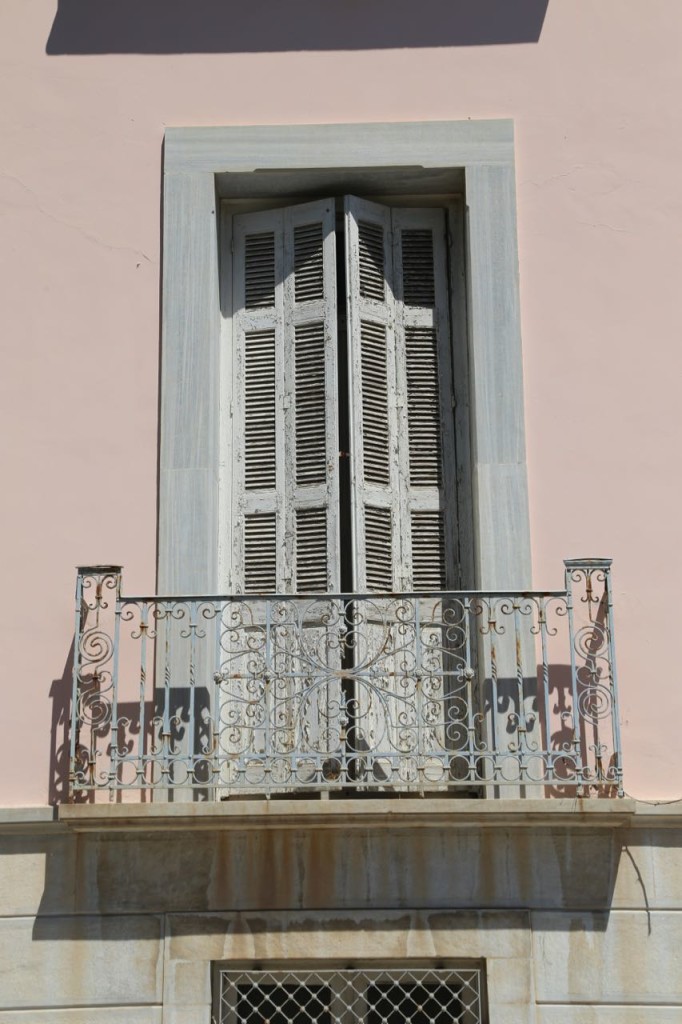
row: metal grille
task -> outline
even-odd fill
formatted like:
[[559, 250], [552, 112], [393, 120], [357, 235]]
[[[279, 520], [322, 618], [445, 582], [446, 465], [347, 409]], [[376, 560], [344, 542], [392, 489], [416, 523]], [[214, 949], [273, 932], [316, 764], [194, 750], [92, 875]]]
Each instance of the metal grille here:
[[288, 970], [219, 970], [217, 1010], [214, 1024], [483, 1024], [482, 967], [474, 966], [454, 968], [413, 968], [322, 970], [299, 968]]

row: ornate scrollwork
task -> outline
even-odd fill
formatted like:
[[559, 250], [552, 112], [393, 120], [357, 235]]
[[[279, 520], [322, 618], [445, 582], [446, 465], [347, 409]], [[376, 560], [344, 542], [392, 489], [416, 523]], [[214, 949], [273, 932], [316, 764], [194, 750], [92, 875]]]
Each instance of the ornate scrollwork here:
[[578, 704], [581, 717], [592, 722], [602, 721], [611, 717], [613, 710], [613, 695], [610, 688], [602, 684], [595, 684], [584, 688], [579, 696]]
[[75, 734], [72, 751], [74, 789], [197, 788], [214, 795], [229, 790], [286, 790], [300, 788], [436, 789], [508, 784], [565, 789], [620, 782], [607, 573], [601, 566], [570, 565], [564, 593], [399, 595], [252, 598], [122, 598], [116, 571], [89, 572], [80, 581], [81, 616], [75, 673]]
[[80, 662], [83, 667], [88, 667], [103, 665], [111, 659], [114, 651], [114, 644], [112, 638], [100, 628], [94, 627], [84, 631], [79, 640], [78, 649], [80, 657]]

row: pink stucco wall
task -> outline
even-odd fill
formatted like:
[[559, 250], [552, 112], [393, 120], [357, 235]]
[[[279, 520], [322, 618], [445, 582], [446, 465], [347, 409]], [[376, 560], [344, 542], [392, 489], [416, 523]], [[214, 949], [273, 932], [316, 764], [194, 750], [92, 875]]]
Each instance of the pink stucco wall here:
[[[47, 802], [50, 742], [73, 630], [74, 565], [85, 562], [122, 562], [128, 592], [153, 590], [155, 570], [161, 137], [166, 126], [485, 118], [511, 117], [516, 124], [518, 209], [527, 427], [535, 585], [560, 586], [562, 559], [574, 555], [613, 555], [626, 789], [639, 798], [662, 799], [682, 796], [682, 685], [678, 676], [676, 641], [680, 632], [680, 380], [682, 376], [682, 60], [682, 4], [673, 0], [550, 0], [537, 43], [407, 49], [189, 54], [47, 54], [46, 48], [57, 10], [56, 0], [3, 0], [0, 10], [0, 297], [3, 367], [0, 377], [2, 458], [0, 629], [0, 806]], [[277, 8], [296, 18], [297, 0], [281, 0]], [[429, 9], [449, 11], [447, 0]]]

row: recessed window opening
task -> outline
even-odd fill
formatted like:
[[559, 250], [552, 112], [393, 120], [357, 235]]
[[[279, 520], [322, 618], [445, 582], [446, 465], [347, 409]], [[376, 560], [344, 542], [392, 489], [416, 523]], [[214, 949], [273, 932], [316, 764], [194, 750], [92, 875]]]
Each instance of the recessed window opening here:
[[390, 204], [345, 196], [253, 211], [254, 202], [224, 204], [222, 223], [229, 237], [222, 269], [222, 304], [226, 319], [224, 404], [230, 411], [222, 420], [225, 519], [226, 587], [236, 594], [436, 591], [461, 587], [456, 481], [455, 382], [453, 378], [452, 255], [452, 213], [446, 197], [390, 197]]

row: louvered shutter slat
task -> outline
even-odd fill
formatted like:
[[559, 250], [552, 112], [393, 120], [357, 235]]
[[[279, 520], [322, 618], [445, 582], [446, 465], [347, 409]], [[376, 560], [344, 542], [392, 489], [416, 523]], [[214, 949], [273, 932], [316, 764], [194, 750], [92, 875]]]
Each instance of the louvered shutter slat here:
[[297, 226], [294, 230], [294, 263], [295, 285], [295, 302], [301, 302], [324, 298], [324, 271], [323, 248], [324, 240], [321, 222]]
[[275, 591], [277, 583], [276, 546], [276, 519], [275, 512], [259, 514], [246, 514], [244, 526], [244, 589], [246, 593], [266, 593]]
[[407, 306], [433, 307], [435, 302], [434, 254], [432, 230], [406, 229], [402, 231], [401, 243], [402, 255], [402, 300]]
[[327, 510], [323, 508], [296, 509], [296, 537], [297, 583], [298, 589], [303, 592], [325, 592], [328, 588], [328, 555]]
[[436, 591], [444, 589], [446, 585], [446, 566], [443, 512], [439, 510], [427, 511], [411, 511], [410, 519], [412, 550], [412, 576], [414, 589], [424, 591]]
[[442, 479], [442, 447], [439, 369], [437, 336], [433, 328], [406, 327], [405, 338], [410, 484], [419, 487], [440, 487]]
[[275, 363], [275, 330], [258, 332], [246, 332], [244, 340], [244, 455], [245, 490], [254, 490], [276, 488], [276, 386]]
[[365, 220], [359, 220], [358, 225], [358, 249], [359, 293], [361, 297], [384, 303], [386, 286], [385, 231], [384, 226]]
[[297, 325], [295, 329], [295, 359], [296, 481], [298, 485], [320, 484], [325, 482], [327, 470], [325, 360], [325, 326], [323, 321], [311, 324]]
[[391, 513], [390, 508], [378, 507], [367, 504], [364, 511], [366, 550], [365, 557], [366, 561], [365, 570], [367, 586], [370, 590], [381, 591], [391, 591], [393, 584], [392, 573], [393, 557], [392, 546]]
[[366, 481], [388, 486], [390, 482], [389, 443], [388, 370], [386, 328], [382, 325], [360, 320], [361, 371], [361, 392], [363, 435], [364, 475]]
[[273, 232], [268, 232], [246, 236], [245, 241], [245, 251], [244, 255], [245, 271], [245, 287], [244, 304], [246, 309], [274, 306], [275, 300], [275, 236]]

